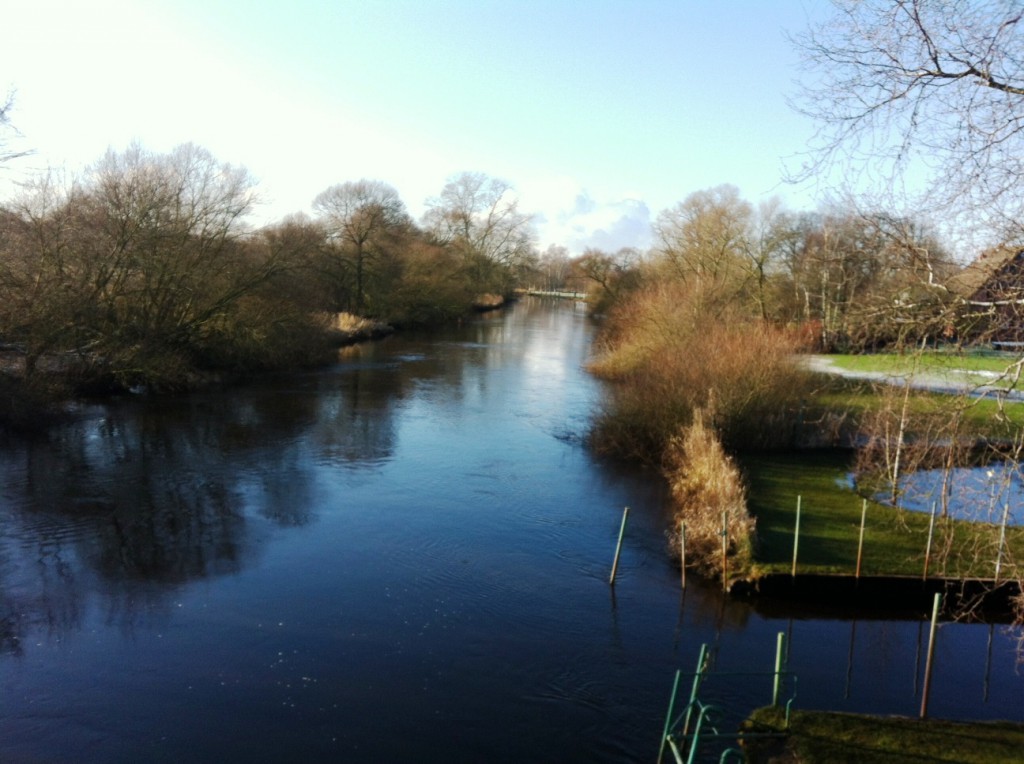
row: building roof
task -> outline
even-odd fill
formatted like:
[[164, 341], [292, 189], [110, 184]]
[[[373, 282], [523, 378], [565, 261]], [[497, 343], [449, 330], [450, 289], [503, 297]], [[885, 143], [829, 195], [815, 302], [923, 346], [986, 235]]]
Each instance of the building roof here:
[[1019, 256], [1024, 255], [1024, 250], [1019, 247], [1002, 246], [988, 250], [962, 270], [949, 279], [948, 286], [951, 292], [965, 300], [970, 300], [994, 277], [1007, 266], [1014, 262]]

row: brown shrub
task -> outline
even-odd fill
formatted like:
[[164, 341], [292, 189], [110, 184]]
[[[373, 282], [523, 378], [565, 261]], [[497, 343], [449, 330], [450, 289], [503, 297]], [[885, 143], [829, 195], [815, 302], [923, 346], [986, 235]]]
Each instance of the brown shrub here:
[[657, 462], [669, 438], [692, 421], [693, 412], [700, 408], [713, 412], [711, 423], [728, 446], [764, 447], [792, 442], [794, 414], [808, 385], [808, 377], [793, 360], [802, 340], [794, 333], [753, 318], [728, 305], [711, 304], [679, 282], [649, 286], [620, 304], [609, 318], [609, 326], [600, 343], [598, 355], [589, 368], [595, 374], [613, 382], [607, 405], [598, 420], [593, 439], [598, 450]]
[[748, 513], [741, 475], [733, 460], [726, 454], [714, 430], [706, 423], [703, 411], [697, 410], [691, 425], [682, 428], [669, 440], [665, 453], [664, 473], [670, 487], [675, 516], [674, 530], [670, 538], [673, 551], [678, 555], [680, 547], [680, 527], [685, 523], [687, 564], [707, 575], [723, 575], [722, 532], [724, 524], [727, 531], [728, 570], [731, 575], [746, 569], [750, 565], [754, 520]]

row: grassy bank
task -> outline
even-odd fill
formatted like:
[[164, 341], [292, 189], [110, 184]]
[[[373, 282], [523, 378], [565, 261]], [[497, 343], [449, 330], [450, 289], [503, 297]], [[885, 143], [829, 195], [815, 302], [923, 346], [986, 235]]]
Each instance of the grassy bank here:
[[[909, 398], [909, 416], [914, 417], [929, 414], [940, 409], [955, 410], [960, 413], [964, 425], [962, 437], [978, 439], [1011, 439], [1017, 430], [1024, 425], [1024, 403], [998, 401], [990, 397], [984, 398], [955, 397], [944, 394], [913, 390]], [[844, 420], [848, 429], [853, 432], [866, 415], [878, 409], [882, 401], [881, 384], [863, 380], [848, 379], [827, 375], [817, 375], [817, 384], [807, 400], [808, 408], [806, 416], [810, 420], [825, 417]]]
[[917, 371], [928, 372], [956, 371], [981, 372], [1000, 374], [1004, 372], [1020, 359], [1017, 355], [1010, 353], [985, 352], [961, 353], [935, 351], [920, 353], [835, 354], [829, 356], [829, 360], [838, 367], [851, 371], [889, 373], [902, 375]]
[[754, 713], [746, 727], [751, 731], [778, 733], [785, 736], [780, 740], [761, 741], [747, 746], [747, 761], [751, 764], [786, 764], [790, 762], [804, 764], [908, 764], [920, 762], [956, 762], [960, 764], [1003, 764], [1021, 760], [1024, 755], [1024, 725], [1002, 722], [968, 724], [941, 720], [919, 720], [897, 717], [880, 717], [822, 712], [793, 711], [787, 728], [780, 708], [763, 708]]

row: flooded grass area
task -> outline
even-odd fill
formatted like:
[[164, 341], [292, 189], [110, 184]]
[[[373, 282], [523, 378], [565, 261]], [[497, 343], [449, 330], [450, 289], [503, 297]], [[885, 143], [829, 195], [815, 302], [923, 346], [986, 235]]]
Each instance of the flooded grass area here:
[[906, 510], [929, 514], [935, 509], [940, 515], [945, 514], [954, 519], [998, 525], [1005, 521], [1010, 526], [1024, 525], [1024, 484], [1017, 464], [993, 462], [985, 466], [953, 468], [947, 471], [941, 469], [919, 470], [902, 477], [899, 482], [899, 505]]
[[[845, 449], [747, 455], [741, 460], [749, 486], [748, 502], [756, 523], [754, 575], [792, 571], [797, 504], [800, 496], [801, 515], [798, 548], [798, 571], [803, 573], [852, 575], [856, 572], [864, 498], [854, 490], [850, 475], [853, 454]], [[1003, 504], [994, 513], [988, 512], [989, 496], [981, 486], [978, 493], [969, 489], [964, 476], [963, 513], [940, 519], [934, 535], [930, 575], [976, 576], [982, 578], [993, 577], [999, 531], [988, 518], [997, 518]], [[930, 512], [897, 509], [881, 501], [867, 500], [861, 574], [867, 576], [922, 576], [928, 543]], [[910, 477], [906, 495], [916, 495], [917, 507], [929, 506], [938, 478], [930, 472], [917, 479]], [[1024, 551], [1024, 529], [1012, 528], [1007, 533], [1006, 546], [1017, 560]], [[962, 474], [987, 479], [987, 472], [966, 470]]]

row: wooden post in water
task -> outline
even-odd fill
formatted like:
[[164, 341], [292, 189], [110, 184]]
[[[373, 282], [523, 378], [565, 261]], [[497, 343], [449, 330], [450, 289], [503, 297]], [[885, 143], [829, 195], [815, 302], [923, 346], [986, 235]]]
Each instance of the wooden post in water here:
[[794, 539], [793, 552], [792, 571], [791, 576], [795, 578], [797, 568], [798, 548], [801, 514], [801, 497], [799, 494], [797, 498], [796, 518], [795, 522]]
[[1008, 499], [1004, 505], [1004, 511], [1001, 524], [999, 542], [995, 567], [994, 580], [998, 584], [1001, 568], [1001, 561], [1003, 554], [1009, 511], [1009, 503]]
[[681, 587], [684, 591], [686, 588], [686, 545], [685, 522], [680, 522], [680, 542], [681, 564]]
[[867, 500], [865, 498], [862, 503], [862, 513], [859, 536], [858, 553], [857, 558], [855, 578], [859, 580], [861, 572], [866, 519]]
[[930, 521], [923, 570], [922, 580], [926, 580], [928, 573], [935, 526], [937, 504], [933, 501]]
[[922, 699], [919, 718], [924, 720], [927, 716], [927, 712], [933, 663], [938, 616], [942, 598], [942, 594], [937, 592], [934, 596], [933, 610], [928, 644], [923, 688], [922, 693]]
[[617, 570], [627, 519], [629, 511], [629, 507], [627, 505], [624, 509], [621, 525], [612, 568], [609, 583], [614, 586]]

